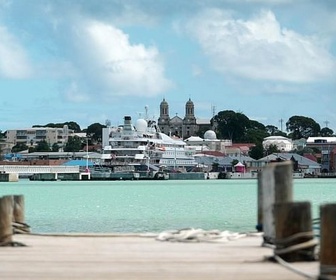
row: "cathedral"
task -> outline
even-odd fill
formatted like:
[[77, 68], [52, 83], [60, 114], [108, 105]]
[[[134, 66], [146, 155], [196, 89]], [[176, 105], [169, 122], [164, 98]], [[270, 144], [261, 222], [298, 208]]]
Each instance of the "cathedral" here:
[[186, 103], [185, 108], [185, 115], [183, 119], [177, 115], [171, 118], [170, 119], [169, 112], [169, 107], [168, 103], [164, 98], [160, 105], [160, 116], [158, 120], [158, 125], [161, 131], [162, 132], [168, 135], [175, 135], [184, 139], [185, 139], [191, 136], [195, 136], [203, 133], [211, 127], [209, 120], [205, 121], [201, 121], [196, 119], [194, 111], [194, 104], [189, 97], [189, 99]]

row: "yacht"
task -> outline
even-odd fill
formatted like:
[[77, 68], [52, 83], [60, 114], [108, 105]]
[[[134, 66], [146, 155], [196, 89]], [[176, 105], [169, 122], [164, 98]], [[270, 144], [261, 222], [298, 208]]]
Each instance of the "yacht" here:
[[103, 133], [108, 135], [108, 145], [104, 146], [103, 151], [102, 158], [104, 165], [117, 166], [123, 169], [127, 166], [140, 166], [144, 169], [150, 170], [155, 170], [162, 169], [187, 171], [197, 165], [194, 156], [196, 149], [186, 146], [185, 142], [180, 138], [173, 136], [169, 136], [161, 132], [155, 121], [152, 120], [138, 119], [133, 126], [131, 116], [124, 116], [124, 124], [117, 127], [108, 127], [108, 133]]

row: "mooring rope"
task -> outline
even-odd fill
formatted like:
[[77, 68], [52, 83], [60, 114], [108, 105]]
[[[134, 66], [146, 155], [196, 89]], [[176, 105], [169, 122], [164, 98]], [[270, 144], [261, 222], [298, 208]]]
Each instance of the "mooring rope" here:
[[292, 271], [302, 276], [307, 278], [308, 279], [321, 279], [316, 275], [304, 272], [296, 268], [292, 265], [285, 261], [280, 257], [276, 255], [272, 257], [274, 258], [274, 260], [279, 263], [279, 264]]
[[21, 234], [30, 233], [31, 231], [30, 226], [28, 224], [19, 222], [12, 222], [13, 232], [15, 234]]
[[185, 229], [165, 231], [160, 233], [155, 239], [159, 241], [182, 242], [199, 242], [220, 243], [224, 243], [241, 238], [247, 236], [247, 234], [238, 233], [234, 233], [229, 231], [209, 230], [198, 229], [190, 228]]

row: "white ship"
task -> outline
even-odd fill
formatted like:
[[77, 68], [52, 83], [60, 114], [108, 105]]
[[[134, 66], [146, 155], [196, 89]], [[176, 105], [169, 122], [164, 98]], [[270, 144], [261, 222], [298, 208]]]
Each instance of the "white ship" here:
[[131, 116], [124, 116], [124, 124], [117, 127], [109, 127], [104, 129], [103, 136], [108, 137], [108, 141], [108, 145], [104, 146], [102, 157], [105, 165], [118, 166], [133, 166], [138, 165], [148, 169], [156, 169], [161, 167], [166, 169], [175, 170], [182, 170], [187, 171], [197, 165], [194, 157], [195, 149], [187, 147], [185, 142], [181, 138], [171, 137], [161, 132], [155, 121], [147, 121], [144, 119], [138, 119], [133, 127]]

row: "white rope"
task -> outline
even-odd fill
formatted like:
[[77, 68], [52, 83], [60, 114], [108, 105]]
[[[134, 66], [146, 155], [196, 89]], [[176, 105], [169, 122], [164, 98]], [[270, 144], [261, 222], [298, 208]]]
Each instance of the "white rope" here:
[[311, 239], [311, 240], [297, 244], [281, 249], [276, 249], [274, 250], [274, 254], [277, 255], [289, 253], [291, 252], [309, 248], [314, 247], [318, 244], [318, 241], [314, 239]]
[[224, 243], [241, 238], [247, 236], [247, 234], [234, 233], [229, 231], [209, 230], [198, 229], [190, 228], [186, 228], [188, 229], [174, 230], [161, 232], [156, 238], [156, 240], [160, 241], [183, 242], [199, 242], [220, 243]]
[[274, 258], [279, 264], [292, 271], [298, 274], [307, 278], [308, 279], [318, 279], [318, 277], [319, 276], [307, 273], [306, 273], [296, 268], [292, 265], [285, 261], [280, 257], [276, 255], [275, 254]]

